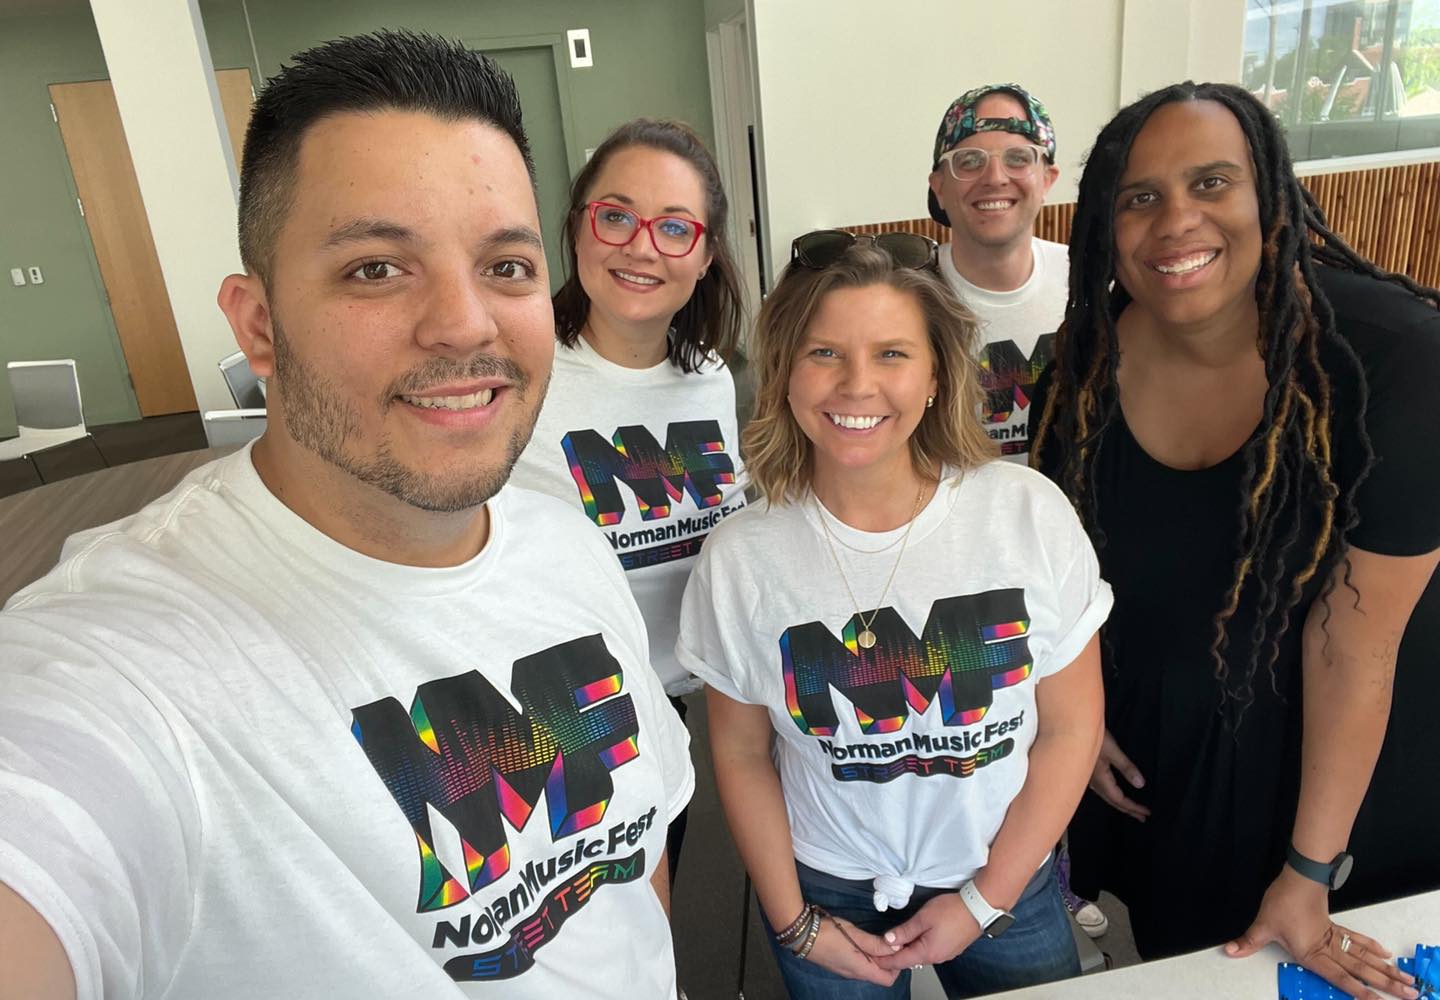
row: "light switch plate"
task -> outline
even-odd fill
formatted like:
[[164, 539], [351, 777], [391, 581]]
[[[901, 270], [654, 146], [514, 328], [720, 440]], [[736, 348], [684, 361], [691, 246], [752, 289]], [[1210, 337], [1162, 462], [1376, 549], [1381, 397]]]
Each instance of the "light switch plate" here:
[[27, 284], [24, 271], [21, 267], [10, 268], [10, 276], [13, 284], [18, 287], [22, 287]]
[[39, 285], [44, 283], [44, 278], [40, 266], [30, 266], [28, 269], [28, 275], [31, 284]]
[[571, 68], [584, 68], [593, 66], [593, 53], [591, 49], [589, 29], [570, 29], [566, 34]]

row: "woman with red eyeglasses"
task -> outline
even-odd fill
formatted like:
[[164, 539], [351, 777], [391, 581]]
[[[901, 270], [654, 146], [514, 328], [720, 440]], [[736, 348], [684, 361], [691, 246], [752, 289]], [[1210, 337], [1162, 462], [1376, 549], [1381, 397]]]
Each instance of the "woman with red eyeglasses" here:
[[[620, 561], [647, 626], [651, 661], [681, 719], [686, 711], [680, 697], [702, 686], [674, 657], [680, 602], [690, 568], [707, 533], [721, 518], [743, 506], [734, 383], [725, 362], [738, 342], [744, 309], [727, 238], [728, 203], [714, 159], [697, 134], [682, 123], [638, 118], [619, 127], [604, 140], [573, 182], [565, 234], [568, 279], [553, 298], [558, 342], [550, 390], [530, 441], [514, 470], [512, 483], [558, 497], [577, 507], [605, 534]], [[684, 812], [672, 818], [667, 852], [673, 879], [684, 829]]]

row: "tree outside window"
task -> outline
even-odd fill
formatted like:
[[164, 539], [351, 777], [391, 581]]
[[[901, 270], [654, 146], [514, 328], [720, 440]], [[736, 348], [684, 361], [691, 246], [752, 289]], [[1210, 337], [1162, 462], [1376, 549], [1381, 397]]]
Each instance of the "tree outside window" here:
[[1440, 0], [1248, 0], [1242, 82], [1285, 123], [1294, 159], [1303, 160], [1440, 146]]

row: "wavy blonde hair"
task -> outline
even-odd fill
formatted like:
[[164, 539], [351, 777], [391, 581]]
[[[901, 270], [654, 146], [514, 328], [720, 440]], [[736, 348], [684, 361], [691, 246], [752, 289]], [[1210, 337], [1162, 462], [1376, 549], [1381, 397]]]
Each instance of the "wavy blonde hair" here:
[[757, 386], [754, 416], [742, 434], [741, 446], [750, 479], [768, 503], [800, 501], [811, 485], [813, 448], [794, 418], [787, 399], [794, 360], [825, 296], [834, 290], [885, 285], [912, 296], [921, 309], [936, 364], [937, 392], [934, 407], [927, 409], [909, 441], [913, 466], [923, 477], [938, 478], [944, 465], [965, 471], [997, 457], [998, 449], [978, 422], [983, 400], [978, 362], [979, 328], [976, 317], [936, 271], [897, 267], [890, 255], [867, 242], [857, 242], [834, 264], [819, 270], [791, 263], [761, 309], [749, 349]]

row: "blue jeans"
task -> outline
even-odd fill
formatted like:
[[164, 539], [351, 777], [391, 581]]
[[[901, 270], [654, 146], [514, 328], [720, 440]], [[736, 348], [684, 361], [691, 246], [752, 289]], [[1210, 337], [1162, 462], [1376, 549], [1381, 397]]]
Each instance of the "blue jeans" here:
[[[1079, 975], [1081, 971], [1068, 917], [1051, 870], [1053, 862], [1047, 862], [1029, 882], [1013, 912], [1016, 922], [995, 940], [981, 936], [958, 956], [934, 968], [950, 1000], [1034, 985]], [[872, 882], [839, 879], [796, 862], [803, 898], [873, 934], [881, 934], [913, 916], [929, 898], [954, 890], [917, 887], [905, 909], [880, 912], [874, 909]], [[776, 943], [767, 922], [770, 943], [791, 1000], [906, 1000], [910, 991], [910, 970], [903, 971], [890, 988], [848, 979], [806, 960], [801, 960]]]

